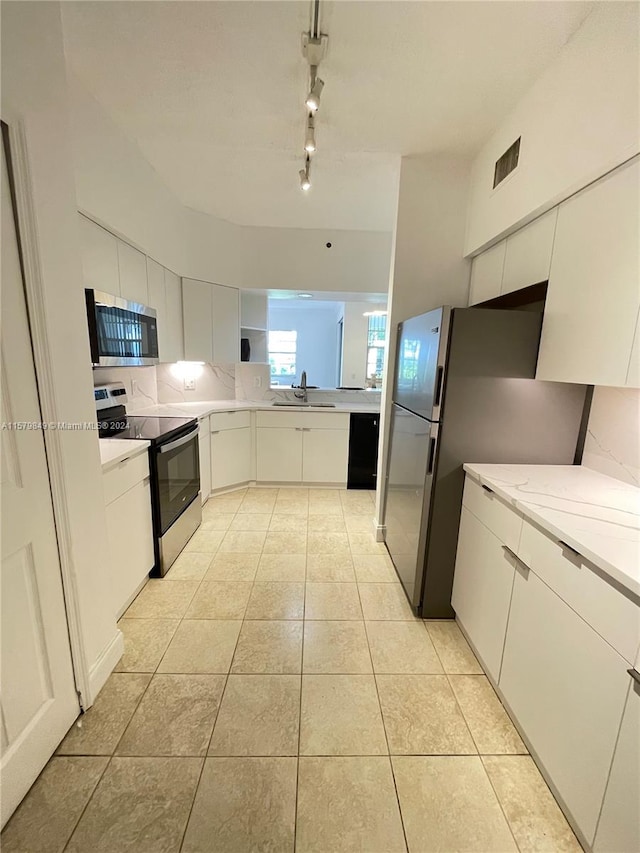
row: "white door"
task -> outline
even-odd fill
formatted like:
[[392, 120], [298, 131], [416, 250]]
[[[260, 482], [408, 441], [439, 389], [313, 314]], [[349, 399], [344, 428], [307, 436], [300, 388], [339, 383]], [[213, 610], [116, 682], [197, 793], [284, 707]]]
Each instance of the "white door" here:
[[212, 488], [214, 490], [247, 482], [251, 479], [251, 430], [249, 426], [243, 428], [212, 431], [211, 436], [211, 454]]
[[260, 428], [256, 429], [257, 455], [257, 482], [300, 482], [302, 478], [302, 439], [303, 433], [301, 428], [286, 427]]
[[[1, 522], [1, 686], [1, 748], [0, 771], [2, 785], [1, 822], [6, 822], [80, 712], [74, 681], [43, 436], [40, 429], [9, 430], [0, 428], [2, 517]], [[2, 423], [41, 421], [13, 211], [10, 199], [6, 160], [2, 151], [1, 354], [1, 397]]]

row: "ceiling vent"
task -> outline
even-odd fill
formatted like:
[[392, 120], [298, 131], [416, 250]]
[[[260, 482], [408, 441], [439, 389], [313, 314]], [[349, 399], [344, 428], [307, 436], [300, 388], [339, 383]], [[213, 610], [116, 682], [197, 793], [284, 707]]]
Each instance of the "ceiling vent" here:
[[493, 188], [496, 188], [510, 173], [514, 171], [518, 164], [519, 158], [519, 153], [521, 137], [519, 137], [495, 163]]

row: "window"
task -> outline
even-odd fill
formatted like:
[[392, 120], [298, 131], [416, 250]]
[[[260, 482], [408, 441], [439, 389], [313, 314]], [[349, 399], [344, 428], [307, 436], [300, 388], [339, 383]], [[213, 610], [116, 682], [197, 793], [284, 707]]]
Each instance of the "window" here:
[[387, 319], [386, 315], [375, 314], [368, 317], [367, 365], [366, 376], [370, 379], [373, 375], [378, 381], [382, 379], [386, 334], [386, 323]]
[[296, 375], [296, 363], [297, 331], [268, 331], [268, 353], [271, 378], [275, 385], [283, 379], [287, 381], [283, 384], [291, 384]]

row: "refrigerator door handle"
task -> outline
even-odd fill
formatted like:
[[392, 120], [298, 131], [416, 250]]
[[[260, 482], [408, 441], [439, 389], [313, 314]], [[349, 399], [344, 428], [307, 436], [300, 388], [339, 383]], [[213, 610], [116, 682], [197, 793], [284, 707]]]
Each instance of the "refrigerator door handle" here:
[[434, 397], [434, 407], [440, 406], [441, 402], [442, 387], [444, 370], [444, 366], [438, 366], [437, 371], [436, 385]]
[[433, 473], [435, 454], [436, 447], [437, 441], [437, 436], [431, 436], [429, 450], [428, 461], [427, 476]]

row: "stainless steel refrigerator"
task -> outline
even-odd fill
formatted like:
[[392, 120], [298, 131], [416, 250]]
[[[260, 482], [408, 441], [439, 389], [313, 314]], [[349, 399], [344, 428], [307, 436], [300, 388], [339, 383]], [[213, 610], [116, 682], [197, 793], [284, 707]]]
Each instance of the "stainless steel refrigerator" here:
[[455, 614], [450, 603], [464, 480], [463, 463], [575, 464], [580, 461], [591, 395], [591, 386], [534, 381], [542, 319], [539, 313], [524, 311], [444, 307], [407, 320], [399, 326], [389, 455], [385, 522], [387, 548], [415, 613], [426, 618], [451, 618]]

